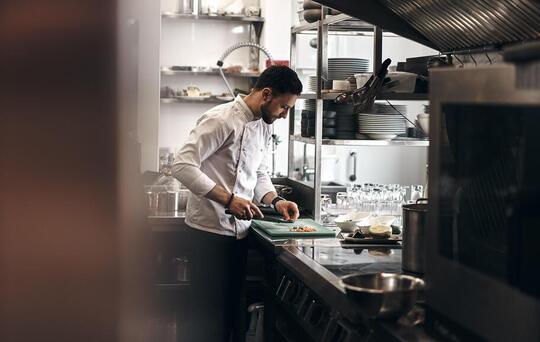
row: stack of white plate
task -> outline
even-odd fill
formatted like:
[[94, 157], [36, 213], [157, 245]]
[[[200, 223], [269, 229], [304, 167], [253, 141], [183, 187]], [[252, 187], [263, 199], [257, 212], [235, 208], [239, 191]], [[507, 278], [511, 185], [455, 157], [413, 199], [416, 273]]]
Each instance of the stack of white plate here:
[[355, 74], [363, 73], [368, 71], [369, 65], [369, 60], [365, 59], [357, 58], [328, 58], [328, 78], [331, 80], [345, 80]]
[[379, 103], [375, 103], [372, 108], [368, 111], [366, 111], [366, 113], [377, 114], [395, 114], [399, 115], [399, 113], [406, 115], [407, 111], [407, 106], [405, 105], [394, 105], [392, 106], [387, 104]]
[[406, 132], [406, 122], [404, 118], [399, 115], [378, 114], [358, 113], [358, 132], [362, 135], [366, 135], [372, 139], [379, 140], [390, 140], [394, 138], [398, 135]]
[[307, 85], [307, 91], [310, 92], [316, 92], [317, 88], [317, 76], [315, 75], [310, 75], [312, 76], [308, 76]]

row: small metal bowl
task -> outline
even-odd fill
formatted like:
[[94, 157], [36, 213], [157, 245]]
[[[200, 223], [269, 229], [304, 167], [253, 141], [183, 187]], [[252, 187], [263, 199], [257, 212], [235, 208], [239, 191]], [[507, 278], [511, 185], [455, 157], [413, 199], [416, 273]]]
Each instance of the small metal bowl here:
[[423, 280], [412, 276], [389, 273], [377, 273], [373, 274], [352, 274], [345, 276], [340, 279], [340, 283], [345, 289], [348, 296], [358, 304], [360, 309], [367, 318], [396, 318], [409, 312], [416, 302], [418, 291], [422, 289], [425, 284]]

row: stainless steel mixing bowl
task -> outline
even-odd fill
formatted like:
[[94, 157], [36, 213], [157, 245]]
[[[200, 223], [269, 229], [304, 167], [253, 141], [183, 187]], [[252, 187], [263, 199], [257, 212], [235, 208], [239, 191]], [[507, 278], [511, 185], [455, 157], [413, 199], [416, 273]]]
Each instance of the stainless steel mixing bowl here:
[[352, 274], [345, 276], [340, 279], [341, 286], [344, 287], [348, 296], [357, 303], [360, 309], [367, 318], [396, 318], [410, 311], [416, 302], [418, 291], [424, 287], [424, 281], [416, 277], [405, 275], [389, 273], [377, 273], [373, 274]]

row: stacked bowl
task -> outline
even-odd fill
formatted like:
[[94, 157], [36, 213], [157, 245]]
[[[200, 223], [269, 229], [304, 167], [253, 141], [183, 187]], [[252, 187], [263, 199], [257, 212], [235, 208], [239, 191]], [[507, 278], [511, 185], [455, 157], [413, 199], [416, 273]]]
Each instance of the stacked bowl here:
[[[324, 138], [333, 139], [356, 139], [356, 126], [355, 122], [356, 114], [354, 114], [353, 106], [346, 104], [338, 104], [325, 100], [323, 108], [323, 127], [322, 134]], [[304, 110], [302, 111], [301, 130], [302, 128], [301, 135], [304, 137], [313, 137], [315, 134], [315, 116], [316, 104], [315, 100], [306, 100], [304, 104]]]

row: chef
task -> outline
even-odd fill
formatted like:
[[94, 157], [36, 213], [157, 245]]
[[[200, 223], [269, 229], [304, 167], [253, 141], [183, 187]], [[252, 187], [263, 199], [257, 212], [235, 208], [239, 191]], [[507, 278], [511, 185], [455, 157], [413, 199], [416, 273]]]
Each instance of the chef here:
[[192, 287], [195, 291], [190, 311], [194, 324], [189, 341], [229, 341], [231, 333], [233, 341], [244, 341], [243, 319], [247, 305], [241, 302], [247, 250], [246, 237], [252, 219], [264, 217], [255, 202], [271, 205], [286, 220], [297, 220], [299, 213], [297, 205], [278, 196], [267, 172], [266, 159], [271, 141], [271, 124], [278, 119], [284, 119], [302, 91], [302, 85], [296, 73], [286, 66], [271, 66], [260, 75], [251, 93], [244, 97], [238, 96], [231, 102], [217, 106], [204, 113], [190, 134], [184, 146], [176, 153], [172, 174], [191, 191], [188, 199], [185, 223], [190, 226], [189, 235], [193, 250], [192, 271]]

